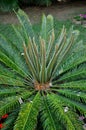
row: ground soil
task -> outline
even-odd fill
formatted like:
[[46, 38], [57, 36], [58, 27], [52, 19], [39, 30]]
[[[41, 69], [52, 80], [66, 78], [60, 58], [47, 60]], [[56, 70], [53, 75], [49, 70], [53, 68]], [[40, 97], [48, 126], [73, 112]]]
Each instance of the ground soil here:
[[[56, 18], [59, 20], [63, 20], [72, 19], [73, 17], [74, 16], [81, 13], [86, 12], [86, 2], [85, 0], [81, 0], [81, 1], [76, 0], [76, 2], [62, 3], [58, 3], [52, 6], [46, 7], [26, 7], [23, 9], [28, 15], [32, 23], [37, 23], [40, 19], [43, 13], [47, 14], [51, 14]], [[18, 22], [17, 18], [13, 12], [8, 13], [4, 13], [0, 12], [0, 23], [14, 23], [14, 24], [18, 23]]]

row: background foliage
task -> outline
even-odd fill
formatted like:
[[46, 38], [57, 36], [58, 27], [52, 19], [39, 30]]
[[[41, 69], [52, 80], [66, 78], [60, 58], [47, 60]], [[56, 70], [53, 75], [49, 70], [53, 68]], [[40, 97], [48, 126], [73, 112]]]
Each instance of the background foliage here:
[[26, 6], [32, 5], [43, 6], [48, 6], [56, 2], [56, 0], [0, 0], [0, 10], [6, 12], [6, 11], [10, 11], [14, 9], [17, 9], [19, 6], [22, 7], [25, 5]]
[[5, 12], [10, 11], [14, 9], [17, 9], [18, 7], [18, 0], [0, 0], [0, 10]]

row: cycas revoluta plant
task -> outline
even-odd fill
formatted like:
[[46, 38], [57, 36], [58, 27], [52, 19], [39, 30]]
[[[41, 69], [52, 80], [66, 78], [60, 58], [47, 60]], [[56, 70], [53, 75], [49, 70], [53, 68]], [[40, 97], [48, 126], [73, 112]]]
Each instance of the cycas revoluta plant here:
[[41, 28], [40, 35], [36, 35], [30, 22], [27, 16], [23, 11], [19, 10], [17, 14], [19, 20], [21, 24], [21, 28], [19, 29], [12, 25], [15, 35], [15, 42], [10, 36], [10, 40], [1, 34], [0, 35], [0, 117], [8, 112], [9, 116], [3, 126], [7, 125], [2, 129], [6, 130], [10, 129], [17, 130], [72, 130], [82, 130], [82, 124], [79, 120], [79, 114], [86, 116], [86, 46], [82, 42], [77, 40], [78, 34], [79, 36], [79, 31], [75, 30], [74, 31], [72, 26], [67, 34], [65, 26], [62, 28], [61, 32], [58, 37], [55, 37], [53, 18], [50, 14], [47, 17], [43, 15]]

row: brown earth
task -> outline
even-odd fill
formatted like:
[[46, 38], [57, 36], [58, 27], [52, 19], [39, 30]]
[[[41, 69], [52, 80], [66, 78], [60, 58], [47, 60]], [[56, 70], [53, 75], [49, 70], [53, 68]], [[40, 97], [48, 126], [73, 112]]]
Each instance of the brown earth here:
[[[43, 13], [45, 13], [47, 16], [47, 14], [51, 14], [56, 18], [60, 20], [65, 20], [70, 19], [74, 16], [81, 13], [86, 12], [86, 1], [82, 1], [83, 0], [79, 1], [66, 3], [61, 3], [48, 7], [28, 7], [23, 9], [28, 15], [32, 23], [37, 23], [40, 19]], [[14, 24], [18, 23], [18, 22], [17, 18], [13, 12], [8, 13], [4, 13], [0, 12], [0, 23], [14, 23]]]

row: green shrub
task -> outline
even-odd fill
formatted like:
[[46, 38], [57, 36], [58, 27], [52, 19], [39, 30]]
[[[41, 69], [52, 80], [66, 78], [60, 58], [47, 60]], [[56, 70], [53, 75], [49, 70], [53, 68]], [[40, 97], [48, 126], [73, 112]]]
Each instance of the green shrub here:
[[42, 6], [44, 5], [48, 6], [52, 4], [52, 1], [50, 0], [36, 0], [32, 3], [36, 3], [34, 4]]
[[33, 2], [33, 0], [19, 0], [19, 4], [23, 6], [24, 4], [27, 5], [31, 5]]
[[10, 11], [14, 9], [17, 9], [18, 7], [18, 0], [0, 0], [0, 10], [5, 12]]
[[23, 3], [27, 5], [28, 4], [29, 5], [33, 5], [44, 6], [48, 6], [55, 3], [56, 2], [58, 1], [56, 0], [19, 0], [19, 3]]
[[0, 116], [1, 116], [7, 113], [10, 115], [4, 124], [6, 126], [5, 130], [11, 130], [11, 125], [13, 130], [78, 130], [83, 130], [82, 126], [82, 122], [79, 121], [79, 116], [78, 114], [86, 116], [86, 45], [83, 44], [82, 41], [77, 42], [78, 34], [79, 36], [79, 31], [75, 30], [74, 31], [72, 26], [67, 34], [66, 29], [64, 25], [58, 37], [55, 37], [54, 29], [53, 24], [53, 17], [50, 15], [47, 16], [43, 15], [42, 19], [42, 23], [39, 35], [33, 31], [33, 27], [30, 22], [27, 16], [23, 11], [19, 10], [17, 14], [19, 20], [21, 24], [21, 27], [17, 28], [13, 25], [12, 27], [14, 31], [15, 40], [11, 37], [9, 39], [0, 33]]
[[42, 6], [48, 6], [56, 2], [56, 0], [1, 0], [0, 3], [0, 11], [6, 12], [11, 11], [14, 9], [16, 10], [17, 9], [20, 7], [22, 7], [26, 5], [27, 6], [33, 5]]

